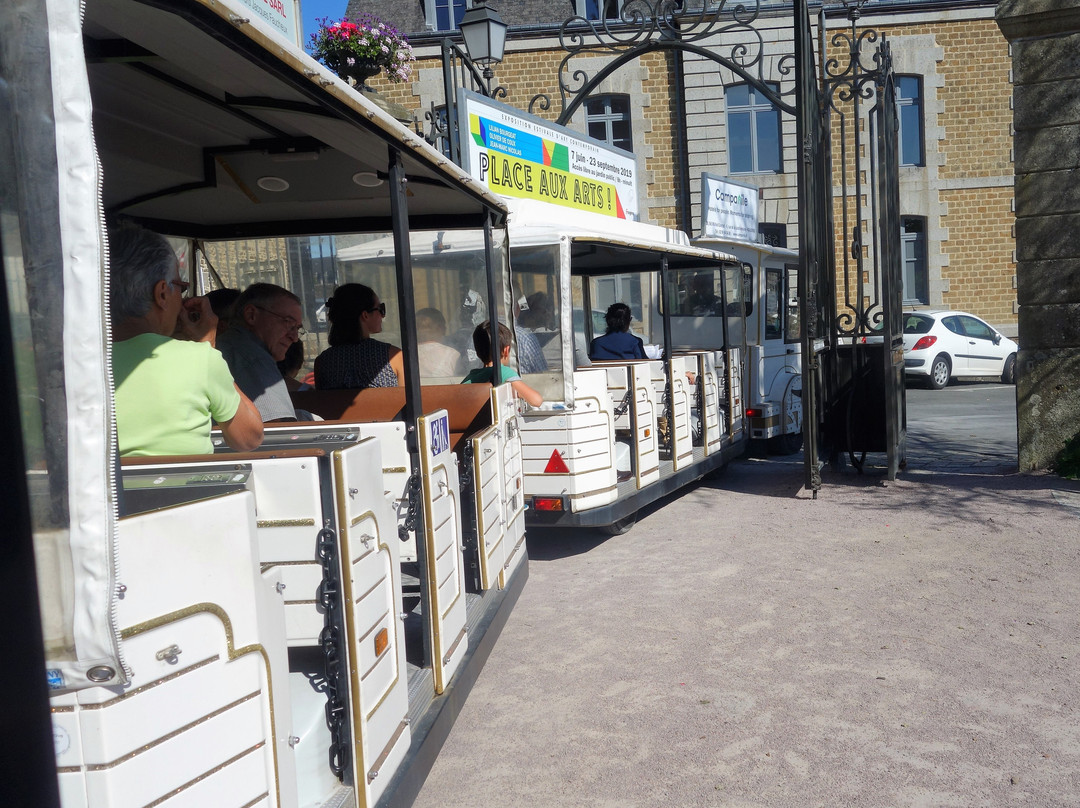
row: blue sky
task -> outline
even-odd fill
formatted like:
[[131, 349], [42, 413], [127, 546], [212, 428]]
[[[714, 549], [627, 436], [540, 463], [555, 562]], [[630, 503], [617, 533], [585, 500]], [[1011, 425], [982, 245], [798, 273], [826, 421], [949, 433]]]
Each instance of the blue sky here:
[[344, 15], [349, 0], [301, 0], [301, 8], [303, 31], [302, 42], [306, 48], [310, 36], [317, 28], [317, 19], [324, 17], [339, 19]]

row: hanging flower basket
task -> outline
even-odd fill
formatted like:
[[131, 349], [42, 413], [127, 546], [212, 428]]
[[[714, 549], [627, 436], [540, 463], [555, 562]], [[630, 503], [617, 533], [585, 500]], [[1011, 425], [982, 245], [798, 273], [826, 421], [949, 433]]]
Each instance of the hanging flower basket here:
[[332, 70], [340, 77], [355, 85], [365, 86], [367, 80], [383, 72], [390, 82], [400, 82], [409, 79], [415, 57], [407, 40], [397, 29], [383, 22], [373, 15], [366, 14], [353, 19], [344, 18], [334, 23], [323, 17], [319, 21], [319, 30], [311, 35], [309, 49], [312, 56]]

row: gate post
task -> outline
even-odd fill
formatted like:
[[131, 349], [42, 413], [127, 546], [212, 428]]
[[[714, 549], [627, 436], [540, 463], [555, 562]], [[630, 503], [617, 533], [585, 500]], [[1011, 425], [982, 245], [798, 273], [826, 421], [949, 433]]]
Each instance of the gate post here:
[[1016, 381], [1019, 471], [1052, 467], [1067, 441], [1080, 434], [1080, 250], [1080, 197], [1075, 179], [1080, 168], [1080, 65], [1075, 56], [1080, 50], [1080, 0], [1002, 0], [996, 11], [997, 23], [1012, 46], [1017, 283], [1019, 342]]

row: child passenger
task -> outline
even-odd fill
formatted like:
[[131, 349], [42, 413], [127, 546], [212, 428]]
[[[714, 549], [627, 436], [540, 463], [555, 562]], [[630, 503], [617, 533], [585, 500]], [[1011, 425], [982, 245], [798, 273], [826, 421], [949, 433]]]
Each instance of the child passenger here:
[[[543, 402], [543, 396], [524, 382], [513, 368], [505, 364], [510, 355], [512, 335], [508, 327], [499, 322], [498, 337], [501, 357], [500, 368], [500, 381], [509, 382], [518, 396], [532, 406], [537, 407]], [[472, 370], [462, 381], [463, 384], [493, 382], [491, 347], [491, 321], [484, 321], [473, 331], [473, 344], [478, 357], [484, 363], [484, 367]]]

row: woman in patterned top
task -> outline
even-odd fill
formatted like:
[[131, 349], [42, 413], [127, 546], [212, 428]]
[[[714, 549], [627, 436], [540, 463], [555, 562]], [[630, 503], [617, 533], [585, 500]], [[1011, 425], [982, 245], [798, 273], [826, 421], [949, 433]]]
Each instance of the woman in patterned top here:
[[314, 364], [315, 386], [318, 390], [401, 386], [404, 378], [402, 354], [399, 348], [372, 338], [372, 334], [380, 334], [386, 312], [385, 305], [371, 288], [358, 283], [349, 283], [338, 287], [326, 303], [327, 315], [331, 325], [328, 337], [330, 347], [317, 357]]

